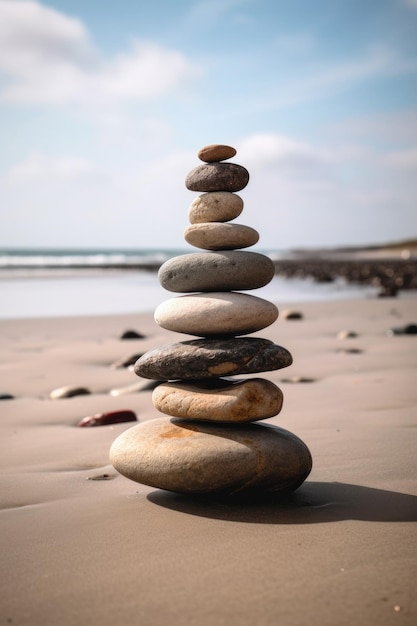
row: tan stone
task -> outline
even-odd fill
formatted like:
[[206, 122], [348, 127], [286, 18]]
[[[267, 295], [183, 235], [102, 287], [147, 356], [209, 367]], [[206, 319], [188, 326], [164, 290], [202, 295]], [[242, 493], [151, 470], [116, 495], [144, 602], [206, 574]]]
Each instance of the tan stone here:
[[208, 250], [216, 250], [239, 249], [249, 247], [257, 243], [259, 239], [259, 233], [254, 229], [248, 226], [237, 224], [232, 224], [217, 222], [208, 222], [190, 225], [185, 231], [184, 236], [185, 240], [190, 244], [196, 247]]
[[312, 463], [310, 452], [305, 444], [293, 434], [279, 427], [263, 424], [225, 425], [164, 418], [147, 421], [125, 431], [115, 440], [110, 450], [110, 461], [119, 472], [131, 480], [154, 487], [181, 493], [212, 493], [231, 496], [259, 495], [263, 493], [288, 493], [299, 487], [311, 471]]
[[161, 412], [174, 417], [197, 420], [243, 423], [273, 417], [279, 413], [282, 407], [283, 395], [280, 389], [273, 383], [267, 380], [258, 378], [235, 380], [219, 379], [200, 381], [194, 383], [174, 382], [160, 384], [153, 392], [152, 399], [155, 408]]
[[236, 155], [236, 151], [233, 147], [225, 145], [219, 144], [212, 144], [204, 147], [199, 150], [198, 155], [199, 159], [205, 162], [213, 162], [220, 161], [231, 158]]
[[188, 217], [191, 224], [206, 222], [226, 222], [234, 219], [240, 215], [243, 209], [244, 204], [242, 198], [235, 193], [224, 191], [216, 191], [202, 194], [193, 200], [189, 208]]
[[211, 292], [186, 295], [170, 299], [160, 304], [157, 308], [154, 315], [156, 323], [167, 330], [199, 336], [222, 335], [239, 335], [253, 333], [272, 324], [278, 318], [278, 309], [273, 303], [252, 295], [233, 292]]

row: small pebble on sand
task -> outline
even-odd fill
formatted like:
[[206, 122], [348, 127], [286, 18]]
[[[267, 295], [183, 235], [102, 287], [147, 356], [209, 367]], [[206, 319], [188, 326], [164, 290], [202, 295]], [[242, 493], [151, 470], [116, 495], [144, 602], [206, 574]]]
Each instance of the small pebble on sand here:
[[133, 411], [129, 410], [120, 410], [116, 411], [104, 413], [100, 413], [93, 415], [84, 417], [78, 424], [79, 427], [86, 427], [101, 426], [119, 423], [137, 421], [136, 415]]

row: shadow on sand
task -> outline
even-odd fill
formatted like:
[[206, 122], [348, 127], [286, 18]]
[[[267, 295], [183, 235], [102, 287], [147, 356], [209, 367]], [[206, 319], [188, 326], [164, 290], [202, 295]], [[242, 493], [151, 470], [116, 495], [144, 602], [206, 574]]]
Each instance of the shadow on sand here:
[[216, 499], [212, 496], [190, 496], [158, 490], [150, 493], [147, 498], [156, 505], [187, 514], [216, 519], [254, 523], [277, 524], [305, 524], [333, 522], [347, 520], [356, 520], [382, 522], [417, 522], [417, 496], [365, 487], [357, 485], [333, 482], [306, 482], [294, 493], [284, 498], [277, 496], [262, 500], [233, 501], [225, 499]]

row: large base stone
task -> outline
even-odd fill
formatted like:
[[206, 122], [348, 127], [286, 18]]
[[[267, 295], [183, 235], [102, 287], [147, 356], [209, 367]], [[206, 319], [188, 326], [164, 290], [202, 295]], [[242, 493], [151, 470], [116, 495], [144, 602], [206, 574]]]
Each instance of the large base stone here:
[[110, 451], [110, 461], [119, 472], [131, 480], [154, 487], [186, 494], [214, 494], [231, 496], [254, 495], [291, 492], [299, 487], [311, 471], [312, 461], [308, 447], [297, 437], [288, 431], [274, 426], [254, 424], [229, 426], [225, 425], [192, 422], [178, 419], [161, 418], [145, 422], [122, 433], [114, 442]]

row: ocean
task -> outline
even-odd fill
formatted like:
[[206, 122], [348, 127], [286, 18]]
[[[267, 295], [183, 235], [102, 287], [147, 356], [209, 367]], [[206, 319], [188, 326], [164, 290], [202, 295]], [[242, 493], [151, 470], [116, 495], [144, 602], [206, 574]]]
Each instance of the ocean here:
[[[176, 294], [168, 292], [159, 285], [156, 269], [167, 259], [191, 250], [156, 249], [136, 250], [91, 250], [11, 249], [0, 251], [0, 319], [19, 318], [117, 314], [153, 311], [157, 305]], [[340, 280], [329, 283], [316, 283], [311, 280], [287, 279], [277, 276], [266, 286], [251, 293], [280, 305], [305, 301], [338, 299], [376, 296], [377, 288], [349, 285]], [[260, 251], [274, 259], [285, 257], [285, 251]]]

